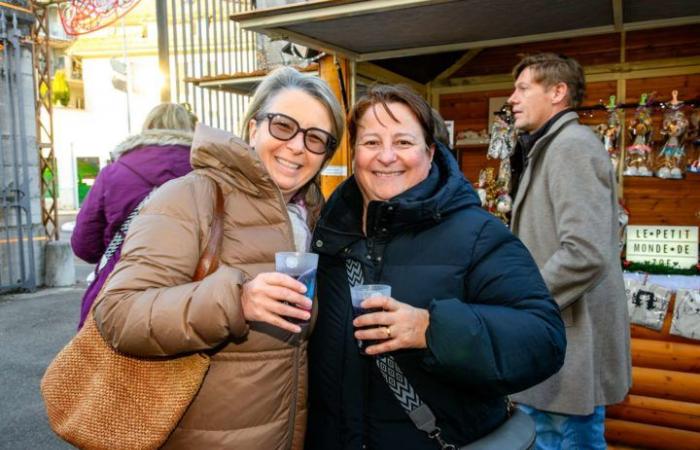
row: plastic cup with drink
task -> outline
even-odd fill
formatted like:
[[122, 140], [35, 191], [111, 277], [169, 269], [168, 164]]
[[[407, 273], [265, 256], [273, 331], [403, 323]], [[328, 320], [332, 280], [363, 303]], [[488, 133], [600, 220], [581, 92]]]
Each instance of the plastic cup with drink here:
[[[306, 286], [307, 290], [304, 295], [313, 301], [314, 300], [316, 284], [316, 275], [318, 263], [318, 254], [302, 252], [277, 252], [275, 255], [275, 271], [286, 274], [294, 278], [302, 283]], [[287, 318], [288, 321], [296, 324], [309, 322], [304, 320], [293, 318]]]
[[[361, 285], [351, 286], [351, 298], [354, 318], [364, 314], [380, 311], [380, 308], [364, 309], [360, 306], [363, 301], [369, 297], [382, 296], [391, 297], [391, 286], [379, 284], [369, 284], [367, 285]], [[361, 354], [366, 354], [365, 349], [379, 341], [374, 340], [368, 340], [366, 341], [358, 340], [358, 347]]]

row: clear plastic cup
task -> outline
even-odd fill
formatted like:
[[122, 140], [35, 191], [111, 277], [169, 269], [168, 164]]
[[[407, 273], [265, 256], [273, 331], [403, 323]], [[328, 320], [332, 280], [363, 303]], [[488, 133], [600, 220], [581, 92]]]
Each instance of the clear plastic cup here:
[[[379, 308], [367, 309], [363, 309], [360, 305], [366, 298], [377, 296], [382, 296], [391, 297], [391, 286], [379, 284], [370, 284], [368, 285], [358, 285], [350, 287], [351, 293], [351, 299], [354, 318], [367, 313], [379, 311]], [[379, 341], [371, 340], [366, 341], [358, 340], [358, 346], [361, 354], [365, 354], [365, 349]]]
[[[307, 290], [304, 295], [313, 301], [314, 300], [316, 283], [316, 274], [318, 263], [318, 254], [303, 252], [277, 252], [275, 255], [275, 271], [287, 274], [305, 284]], [[305, 323], [309, 320], [303, 320], [290, 317], [289, 321], [295, 323]]]

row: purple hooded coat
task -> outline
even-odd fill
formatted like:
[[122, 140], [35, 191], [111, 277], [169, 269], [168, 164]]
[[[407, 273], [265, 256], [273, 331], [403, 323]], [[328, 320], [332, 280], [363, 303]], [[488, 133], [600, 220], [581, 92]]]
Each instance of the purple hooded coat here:
[[[168, 181], [185, 175], [191, 171], [189, 153], [193, 135], [189, 132], [173, 130], [149, 130], [138, 135], [130, 137], [118, 146], [111, 154], [116, 161], [102, 169], [77, 215], [76, 224], [71, 237], [71, 243], [74, 254], [89, 263], [97, 264], [114, 236], [126, 218], [152, 190]], [[88, 287], [82, 300], [78, 329], [82, 326], [100, 290], [119, 259], [121, 249], [118, 249]]]

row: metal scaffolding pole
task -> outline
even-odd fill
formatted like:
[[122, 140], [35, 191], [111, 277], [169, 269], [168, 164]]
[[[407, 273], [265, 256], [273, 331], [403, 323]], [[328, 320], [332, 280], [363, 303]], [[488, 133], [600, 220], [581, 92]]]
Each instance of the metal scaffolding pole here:
[[[158, 35], [158, 50], [159, 68], [164, 80], [160, 93], [160, 98], [162, 102], [171, 102], [170, 82], [170, 65], [169, 58], [168, 33], [167, 0], [156, 0], [156, 15]], [[173, 37], [176, 41], [176, 36]]]
[[33, 60], [35, 79], [35, 112], [37, 145], [39, 153], [39, 167], [40, 191], [42, 212], [41, 216], [43, 225], [49, 238], [55, 240], [59, 240], [57, 190], [57, 170], [54, 149], [54, 139], [51, 76], [51, 58], [49, 44], [49, 6], [58, 2], [33, 0], [31, 6], [35, 19], [31, 34], [34, 45]]

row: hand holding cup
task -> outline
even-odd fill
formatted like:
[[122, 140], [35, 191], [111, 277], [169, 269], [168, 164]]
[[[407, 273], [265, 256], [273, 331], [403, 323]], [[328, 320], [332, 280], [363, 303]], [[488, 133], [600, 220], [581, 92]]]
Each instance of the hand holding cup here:
[[312, 301], [304, 295], [307, 291], [306, 286], [288, 275], [276, 272], [269, 272], [259, 274], [242, 286], [241, 302], [244, 316], [247, 321], [265, 322], [285, 330], [298, 334], [302, 330], [298, 325], [290, 322], [289, 318], [296, 318], [302, 320], [309, 320]]
[[318, 255], [313, 253], [293, 252], [276, 252], [275, 257], [276, 272], [270, 273], [261, 273], [252, 280], [244, 284], [241, 300], [246, 320], [265, 322], [294, 333], [298, 333], [302, 330], [299, 325], [308, 322], [311, 314], [312, 302], [315, 292]]
[[365, 310], [372, 310], [376, 311], [354, 317], [353, 325], [357, 328], [354, 336], [359, 340], [370, 340], [375, 341], [370, 345], [365, 347], [364, 352], [368, 355], [374, 355], [403, 349], [416, 348], [428, 348], [425, 335], [430, 321], [429, 312], [421, 308], [417, 308], [388, 296], [369, 296], [361, 302], [360, 307]]

